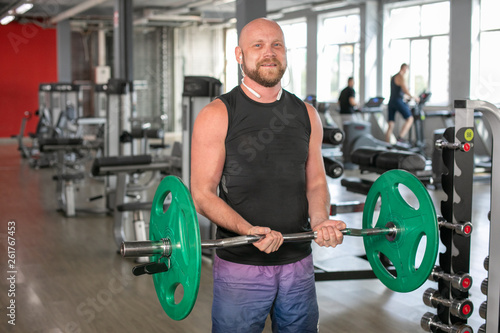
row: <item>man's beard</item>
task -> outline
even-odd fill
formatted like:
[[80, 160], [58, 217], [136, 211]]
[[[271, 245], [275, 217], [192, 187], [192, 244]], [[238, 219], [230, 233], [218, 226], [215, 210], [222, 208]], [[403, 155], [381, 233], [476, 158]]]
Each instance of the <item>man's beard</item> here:
[[246, 66], [244, 61], [242, 65], [244, 74], [254, 81], [261, 85], [265, 87], [273, 87], [279, 83], [285, 72], [286, 68], [279, 60], [275, 59], [270, 62], [277, 65], [275, 66], [276, 71], [271, 73], [266, 73], [264, 77], [259, 71], [263, 63], [269, 63], [270, 60], [262, 61], [256, 64], [256, 69], [250, 71]]

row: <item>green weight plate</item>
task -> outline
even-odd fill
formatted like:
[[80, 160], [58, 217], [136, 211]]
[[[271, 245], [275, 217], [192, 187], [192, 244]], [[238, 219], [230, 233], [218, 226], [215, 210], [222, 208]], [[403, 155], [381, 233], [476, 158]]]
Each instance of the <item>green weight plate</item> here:
[[[384, 229], [390, 221], [397, 227], [398, 231], [394, 239], [381, 235], [365, 236], [363, 239], [366, 253], [371, 266], [378, 279], [390, 289], [399, 292], [410, 292], [420, 287], [427, 279], [435, 265], [439, 245], [437, 217], [433, 203], [427, 190], [415, 176], [403, 170], [390, 170], [379, 177], [372, 186], [367, 196], [363, 213], [363, 228], [379, 227]], [[418, 204], [410, 205], [404, 198], [400, 191], [399, 184], [405, 185], [416, 197]], [[417, 256], [422, 256], [422, 250], [418, 251], [419, 245], [425, 235], [425, 247], [421, 263], [417, 269], [416, 265]], [[396, 273], [392, 274], [386, 267], [380, 254], [385, 255], [394, 266]], [[375, 209], [380, 197], [380, 210], [377, 221], [373, 224]]]
[[[172, 252], [169, 260], [158, 255], [151, 257], [151, 262], [163, 262], [169, 266], [168, 271], [152, 275], [158, 298], [166, 314], [174, 320], [181, 320], [188, 316], [195, 304], [199, 288], [201, 269], [201, 245], [200, 234], [196, 211], [189, 191], [180, 179], [174, 176], [167, 176], [162, 180], [157, 189], [154, 197], [150, 221], [150, 240], [155, 241], [167, 238], [171, 241]], [[168, 209], [164, 213], [164, 200], [170, 192], [172, 198]], [[176, 290], [182, 284], [183, 296], [181, 291], [177, 292], [179, 300], [175, 298]]]

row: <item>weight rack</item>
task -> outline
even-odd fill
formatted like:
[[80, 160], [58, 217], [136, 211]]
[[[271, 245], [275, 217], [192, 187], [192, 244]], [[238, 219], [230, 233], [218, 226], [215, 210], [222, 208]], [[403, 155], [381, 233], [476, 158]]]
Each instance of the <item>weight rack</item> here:
[[[498, 241], [500, 234], [500, 208], [498, 204], [500, 201], [500, 190], [499, 186], [493, 186], [500, 184], [500, 145], [493, 144], [492, 157], [490, 211], [489, 215], [490, 225], [490, 235], [487, 277], [488, 281], [487, 288], [486, 327], [483, 324], [479, 330], [488, 333], [496, 333], [500, 332], [500, 320], [499, 316], [500, 310], [500, 245]], [[482, 112], [483, 116], [488, 122], [492, 131], [493, 143], [500, 130], [500, 113], [499, 109], [490, 103], [482, 101], [460, 100], [462, 101], [455, 101], [455, 107], [457, 114], [465, 114], [467, 122], [473, 122], [474, 112], [478, 111]]]
[[[455, 128], [448, 128], [443, 135], [444, 143], [441, 141], [442, 157], [446, 169], [443, 173], [442, 178], [443, 189], [448, 196], [447, 200], [441, 202], [441, 211], [444, 219], [453, 224], [464, 224], [471, 221], [472, 203], [472, 185], [474, 169], [474, 111], [481, 111], [491, 127], [494, 141], [496, 135], [500, 130], [500, 111], [493, 105], [485, 101], [456, 100], [454, 104], [455, 112]], [[486, 324], [479, 327], [479, 332], [492, 333], [500, 332], [499, 320], [500, 306], [500, 244], [497, 240], [500, 236], [500, 213], [498, 203], [500, 199], [500, 187], [492, 185], [500, 183], [500, 145], [493, 145], [492, 160], [491, 183], [489, 260], [487, 293]], [[441, 228], [440, 234], [441, 239], [446, 248], [445, 252], [439, 255], [440, 268], [447, 274], [461, 274], [468, 273], [470, 269], [470, 238], [461, 235], [448, 228]], [[469, 296], [468, 291], [461, 291], [453, 287], [449, 281], [439, 279], [438, 286], [438, 291], [442, 298], [451, 300], [458, 299], [465, 299]], [[437, 305], [438, 320], [449, 326], [457, 325], [465, 320], [451, 314], [448, 307]]]

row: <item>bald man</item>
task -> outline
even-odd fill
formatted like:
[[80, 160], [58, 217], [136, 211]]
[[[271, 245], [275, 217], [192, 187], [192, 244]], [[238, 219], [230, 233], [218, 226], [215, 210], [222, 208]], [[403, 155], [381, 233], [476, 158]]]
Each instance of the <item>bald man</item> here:
[[191, 191], [197, 211], [217, 224], [217, 239], [244, 235], [262, 235], [262, 239], [250, 245], [217, 249], [213, 263], [214, 295], [212, 310], [212, 332], [262, 332], [267, 316], [271, 314], [273, 332], [317, 332], [318, 312], [310, 241], [283, 243], [283, 234], [317, 230], [316, 244], [334, 247], [343, 241], [341, 230], [346, 227], [344, 222], [329, 219], [330, 200], [321, 151], [322, 125], [315, 109], [281, 87], [281, 80], [287, 65], [284, 35], [279, 25], [271, 20], [261, 18], [248, 23], [241, 31], [238, 45], [235, 50], [236, 59], [241, 66], [243, 77], [241, 84], [212, 102], [202, 109], [195, 122], [192, 136], [191, 167]]

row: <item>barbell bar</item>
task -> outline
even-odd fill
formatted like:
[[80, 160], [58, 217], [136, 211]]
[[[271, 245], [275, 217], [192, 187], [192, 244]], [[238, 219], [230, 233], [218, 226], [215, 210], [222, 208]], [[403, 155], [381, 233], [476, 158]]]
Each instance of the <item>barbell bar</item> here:
[[[367, 195], [363, 211], [362, 229], [344, 229], [345, 235], [362, 236], [367, 258], [376, 277], [390, 289], [399, 292], [410, 292], [420, 287], [427, 279], [435, 265], [439, 243], [437, 216], [429, 194], [418, 178], [404, 170], [390, 170], [379, 177], [373, 184]], [[160, 182], [153, 200], [150, 223], [150, 241], [128, 242], [123, 245], [121, 251], [124, 256], [150, 256], [151, 263], [135, 267], [133, 271], [134, 275], [151, 274], [159, 301], [167, 315], [176, 320], [182, 320], [190, 313], [195, 303], [199, 287], [201, 271], [201, 249], [245, 245], [250, 244], [261, 239], [262, 235], [239, 236], [220, 240], [201, 240], [197, 216], [193, 201], [188, 189], [178, 177], [168, 175]], [[284, 234], [284, 241], [309, 241], [317, 237], [313, 231], [304, 233]], [[407, 187], [417, 200], [417, 204], [410, 204], [400, 192], [400, 185]], [[418, 268], [416, 262], [417, 252], [423, 238], [426, 237], [424, 253]], [[173, 295], [180, 284], [183, 288], [182, 300], [176, 300]], [[172, 195], [167, 211], [164, 210], [164, 202], [168, 195]], [[392, 263], [393, 269], [389, 270], [387, 266], [387, 259]], [[375, 220], [375, 207], [380, 209]]]
[[[171, 245], [168, 239], [163, 239], [158, 241], [136, 241], [122, 242], [120, 251], [122, 256], [126, 258], [149, 256], [160, 255], [164, 257], [170, 256], [172, 251]], [[211, 249], [231, 247], [252, 244], [262, 239], [266, 235], [246, 235], [222, 239], [210, 240], [201, 240], [201, 249]], [[343, 235], [350, 236], [356, 236], [360, 237], [367, 236], [384, 234], [392, 238], [396, 237], [398, 230], [394, 227], [388, 227], [386, 228], [380, 228], [360, 229], [348, 228], [340, 230]], [[304, 241], [317, 239], [317, 232], [302, 232], [304, 233], [283, 234], [283, 238], [284, 242]]]

